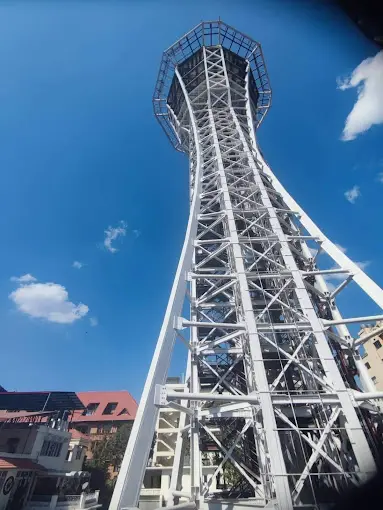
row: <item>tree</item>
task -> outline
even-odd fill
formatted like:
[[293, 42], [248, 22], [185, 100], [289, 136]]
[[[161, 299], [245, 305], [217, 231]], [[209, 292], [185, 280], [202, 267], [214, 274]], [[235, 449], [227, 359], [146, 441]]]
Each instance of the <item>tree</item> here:
[[130, 434], [131, 428], [130, 424], [123, 424], [117, 431], [115, 434], [105, 436], [102, 440], [93, 442], [91, 449], [93, 458], [86, 462], [88, 467], [97, 468], [107, 472], [109, 467], [110, 466], [114, 466], [115, 470], [119, 470]]
[[116, 480], [116, 478], [112, 479], [110, 477], [109, 467], [112, 465], [117, 472], [120, 468], [130, 434], [131, 428], [131, 424], [123, 424], [115, 434], [106, 435], [99, 441], [94, 441], [91, 446], [92, 458], [86, 461], [84, 469], [91, 473], [91, 479], [90, 484], [93, 489], [100, 489], [100, 500], [105, 508], [108, 506], [111, 498]]

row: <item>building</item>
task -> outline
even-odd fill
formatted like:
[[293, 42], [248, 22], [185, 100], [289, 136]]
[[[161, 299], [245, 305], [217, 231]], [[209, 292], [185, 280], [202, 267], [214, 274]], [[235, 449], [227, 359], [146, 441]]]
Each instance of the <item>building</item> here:
[[366, 368], [368, 369], [368, 373], [377, 390], [383, 391], [383, 321], [378, 321], [376, 324], [371, 326], [363, 325], [359, 332], [359, 339], [367, 336], [371, 337], [363, 343], [365, 353], [361, 355]]
[[70, 392], [36, 392], [32, 393], [10, 392], [1, 392], [0, 397], [0, 510], [19, 510], [23, 508], [32, 509], [48, 502], [53, 509], [56, 505], [73, 509], [97, 506], [98, 495], [91, 498], [81, 497], [82, 485], [89, 480], [89, 473], [82, 472], [82, 464], [84, 459], [86, 443], [82, 438], [72, 438], [68, 428], [72, 412], [82, 411], [84, 406], [75, 394]]
[[[87, 459], [92, 459], [92, 443], [102, 440], [106, 436], [116, 433], [119, 427], [126, 425], [131, 428], [136, 415], [137, 407], [137, 403], [127, 390], [119, 391], [99, 391], [77, 392], [77, 396], [85, 406], [85, 410], [76, 410], [73, 414], [70, 426], [75, 438], [78, 438], [80, 433], [83, 439], [89, 440], [89, 444], [86, 454]], [[112, 479], [118, 474], [119, 466], [111, 466], [109, 473]]]
[[71, 434], [68, 451], [67, 450], [66, 462], [64, 466], [66, 471], [77, 472], [82, 471], [83, 466], [87, 453], [90, 448], [91, 443], [88, 435], [84, 434], [80, 432], [75, 429], [70, 429], [70, 434]]
[[[153, 99], [155, 115], [174, 147], [188, 156], [190, 195], [184, 206], [191, 208], [185, 238], [161, 330], [111, 504], [113, 510], [136, 507], [148, 472], [146, 464], [153, 446], [149, 440], [158, 431], [154, 463], [173, 463], [167, 506], [181, 502], [183, 509], [230, 508], [234, 510], [249, 506], [288, 510], [328, 508], [341, 493], [368, 479], [375, 471], [379, 438], [370, 433], [370, 425], [382, 419], [378, 407], [372, 401], [380, 394], [360, 392], [355, 380], [356, 373], [365, 390], [366, 382], [347, 323], [373, 322], [379, 317], [342, 317], [334, 298], [341, 292], [347, 297], [349, 281], [355, 282], [364, 293], [383, 309], [383, 291], [342, 250], [328, 239], [288, 193], [265, 160], [258, 146], [257, 132], [271, 104], [271, 90], [260, 43], [220, 20], [201, 22], [164, 52]], [[185, 346], [187, 355], [186, 380], [183, 394], [165, 383], [176, 341]], [[177, 441], [173, 441], [172, 418], [161, 411], [164, 407], [179, 411]], [[345, 278], [336, 289], [329, 289], [324, 276], [338, 274]], [[216, 469], [204, 479], [204, 458], [214, 458]], [[315, 177], [308, 174], [301, 186], [307, 186], [307, 193], [315, 193]], [[227, 468], [228, 487], [221, 489], [221, 472]], [[189, 468], [191, 484], [181, 481]], [[290, 100], [299, 109], [298, 96]]]

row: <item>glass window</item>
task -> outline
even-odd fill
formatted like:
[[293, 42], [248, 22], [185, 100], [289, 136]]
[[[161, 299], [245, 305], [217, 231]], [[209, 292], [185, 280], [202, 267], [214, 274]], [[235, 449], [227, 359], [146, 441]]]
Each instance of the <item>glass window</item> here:
[[7, 441], [7, 453], [15, 453], [17, 452], [17, 448], [20, 441], [20, 438], [8, 438]]
[[97, 409], [99, 405], [99, 403], [89, 403], [86, 408], [83, 412], [84, 417], [85, 416], [89, 416], [94, 414]]
[[59, 457], [61, 452], [62, 447], [62, 443], [60, 443], [52, 441], [44, 441], [40, 454], [42, 456]]
[[40, 455], [45, 456], [47, 455], [47, 453], [49, 445], [49, 441], [46, 441], [46, 439], [43, 443], [42, 448], [40, 454]]
[[79, 446], [77, 448], [76, 456], [76, 460], [80, 460], [82, 455], [82, 448], [83, 447]]
[[377, 380], [377, 379], [374, 375], [372, 378], [372, 380], [375, 384]]
[[382, 346], [381, 341], [379, 340], [374, 341], [373, 343], [376, 348], [376, 349], [380, 349]]
[[369, 369], [371, 368], [370, 364], [368, 363], [369, 362], [365, 363], [366, 368]]
[[112, 403], [108, 403], [104, 410], [102, 414], [105, 415], [112, 415], [115, 410], [118, 404], [115, 402], [110, 402]]

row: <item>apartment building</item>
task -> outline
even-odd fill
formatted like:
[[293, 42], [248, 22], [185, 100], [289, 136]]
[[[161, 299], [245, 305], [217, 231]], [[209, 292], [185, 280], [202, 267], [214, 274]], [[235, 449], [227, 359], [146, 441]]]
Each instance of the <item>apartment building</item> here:
[[[116, 433], [119, 427], [126, 425], [131, 429], [136, 415], [138, 404], [129, 392], [125, 390], [119, 391], [99, 391], [77, 392], [78, 397], [83, 403], [86, 409], [74, 411], [70, 426], [73, 434], [82, 434], [82, 437], [89, 440], [89, 445], [86, 452], [86, 459], [92, 459], [92, 443], [102, 440], [106, 436]], [[117, 476], [119, 467], [111, 465], [109, 469], [109, 475], [112, 479]]]
[[383, 391], [383, 321], [379, 321], [374, 325], [363, 326], [359, 332], [359, 338], [369, 335], [376, 331], [376, 335], [373, 336], [363, 344], [364, 350], [365, 351], [362, 355], [362, 359], [377, 390]]
[[[72, 438], [68, 428], [71, 412], [82, 411], [84, 406], [74, 392], [5, 392], [0, 392], [0, 510], [20, 510], [24, 508], [32, 510], [36, 507], [42, 507], [47, 500], [49, 508], [55, 508], [56, 504], [62, 507], [86, 507], [86, 497], [83, 497], [80, 504], [81, 495], [75, 491], [80, 491], [82, 484], [89, 479], [89, 474], [81, 471], [85, 453], [85, 441], [80, 438]], [[69, 501], [64, 491], [64, 487], [74, 490]], [[93, 502], [98, 498], [88, 499]]]

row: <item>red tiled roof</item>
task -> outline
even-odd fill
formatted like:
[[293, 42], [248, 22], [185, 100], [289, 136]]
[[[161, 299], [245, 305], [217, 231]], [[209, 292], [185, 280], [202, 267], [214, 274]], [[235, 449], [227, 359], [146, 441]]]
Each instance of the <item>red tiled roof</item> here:
[[35, 470], [41, 471], [46, 469], [43, 466], [27, 458], [20, 458], [0, 457], [0, 470], [9, 469]]
[[[86, 407], [90, 404], [99, 404], [93, 414], [87, 416], [83, 415], [83, 411], [74, 411], [73, 415], [72, 422], [99, 422], [122, 421], [129, 421], [134, 419], [136, 415], [138, 404], [128, 391], [124, 390], [119, 391], [102, 391], [78, 392], [77, 396]], [[108, 403], [117, 403], [116, 409], [110, 414], [103, 414], [104, 411]]]
[[71, 429], [70, 431], [72, 439], [90, 439], [88, 435], [81, 432], [75, 429]]

